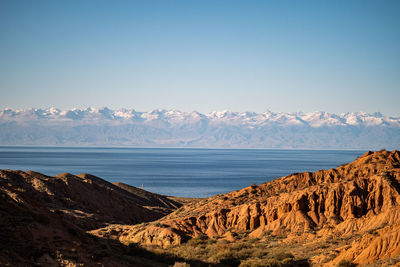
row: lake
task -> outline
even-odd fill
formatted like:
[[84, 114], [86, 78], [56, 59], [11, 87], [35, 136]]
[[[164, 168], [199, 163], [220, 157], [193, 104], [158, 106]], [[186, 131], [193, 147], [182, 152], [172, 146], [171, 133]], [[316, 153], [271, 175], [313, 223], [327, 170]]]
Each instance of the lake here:
[[121, 182], [138, 187], [142, 186], [146, 190], [162, 194], [186, 197], [206, 197], [239, 189], [254, 184], [260, 184], [291, 173], [333, 168], [345, 163], [349, 162], [366, 152], [358, 150], [288, 150], [266, 149], [211, 149], [161, 148], [69, 147], [18, 147], [2, 146], [0, 150], [0, 169], [31, 170], [52, 176], [66, 171], [73, 174], [88, 173], [98, 176], [110, 182]]

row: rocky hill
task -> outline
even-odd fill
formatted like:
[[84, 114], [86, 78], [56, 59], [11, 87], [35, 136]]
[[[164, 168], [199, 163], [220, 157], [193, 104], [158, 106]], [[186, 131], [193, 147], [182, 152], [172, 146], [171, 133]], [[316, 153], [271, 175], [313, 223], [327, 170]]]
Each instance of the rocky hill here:
[[85, 229], [94, 229], [109, 223], [116, 223], [135, 224], [154, 220], [160, 218], [181, 206], [181, 204], [164, 196], [144, 191], [140, 189], [136, 189], [140, 194], [133, 191], [128, 191], [95, 176], [88, 174], [84, 174], [74, 175], [67, 173], [60, 174], [54, 177], [47, 176], [39, 173], [28, 171], [28, 172], [4, 170], [0, 170], [0, 184], [2, 191], [15, 201], [29, 205], [34, 204], [48, 208], [52, 212], [59, 214], [81, 227]]
[[354, 161], [334, 169], [292, 174], [260, 185], [253, 185], [241, 190], [204, 199], [183, 199], [158, 195], [120, 183], [112, 184], [89, 174], [74, 175], [66, 173], [51, 177], [39, 173], [5, 170], [0, 170], [0, 266], [130, 266], [189, 266], [293, 266], [353, 266], [357, 265], [390, 266], [400, 263], [400, 151], [368, 152]]
[[[293, 258], [301, 258], [312, 264], [334, 266], [338, 264], [362, 264], [380, 262], [384, 265], [399, 256], [400, 252], [400, 151], [368, 152], [351, 163], [343, 165], [335, 169], [323, 170], [312, 173], [297, 173], [259, 185], [253, 185], [244, 189], [186, 205], [166, 216], [154, 222], [135, 225], [113, 225], [92, 231], [93, 235], [106, 239], [116, 240], [124, 244], [138, 243], [146, 247], [161, 247], [165, 251], [178, 253], [176, 247], [185, 246], [195, 240], [224, 240], [225, 242], [238, 243], [251, 240], [253, 248], [260, 242], [272, 251], [278, 247], [290, 249]], [[273, 241], [280, 246], [271, 247]]]
[[35, 264], [42, 266], [75, 266], [81, 264], [88, 266], [140, 266], [147, 265], [160, 267], [159, 263], [130, 256], [126, 247], [118, 243], [105, 240], [98, 240], [94, 237], [86, 233], [86, 231], [105, 226], [111, 223], [134, 224], [155, 220], [169, 213], [182, 205], [178, 202], [166, 197], [130, 187], [130, 190], [125, 190], [120, 187], [88, 174], [73, 175], [66, 173], [51, 177], [39, 173], [7, 170], [0, 170], [0, 266], [31, 266]]

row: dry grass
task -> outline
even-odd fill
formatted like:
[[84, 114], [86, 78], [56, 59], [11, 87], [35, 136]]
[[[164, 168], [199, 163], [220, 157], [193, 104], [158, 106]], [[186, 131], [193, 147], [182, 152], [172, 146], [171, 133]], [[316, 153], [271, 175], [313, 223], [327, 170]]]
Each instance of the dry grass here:
[[[143, 248], [161, 261], [170, 264], [175, 262], [179, 262], [187, 264], [191, 266], [232, 266], [248, 267], [265, 266], [311, 266], [313, 257], [317, 256], [319, 264], [328, 262], [334, 258], [339, 254], [340, 248], [358, 238], [356, 235], [351, 238], [334, 239], [313, 239], [308, 242], [285, 242], [286, 236], [284, 235], [276, 236], [267, 231], [261, 239], [250, 238], [246, 232], [235, 233], [238, 240], [234, 242], [230, 242], [223, 239], [210, 239], [205, 236], [191, 239], [187, 242], [183, 244], [165, 249], [155, 246], [147, 246]], [[340, 266], [353, 266], [351, 262], [342, 262]], [[391, 263], [395, 262], [399, 259], [391, 259]], [[318, 255], [325, 255], [321, 260]]]
[[235, 242], [229, 242], [223, 239], [216, 240], [204, 238], [193, 238], [184, 244], [166, 249], [158, 247], [147, 247], [145, 248], [155, 254], [162, 255], [162, 254], [181, 259], [186, 262], [199, 261], [213, 265], [226, 266], [297, 266], [308, 266], [308, 261], [304, 258], [297, 257], [288, 251], [286, 246], [282, 246], [280, 241], [284, 237], [271, 236], [262, 240], [247, 238], [243, 238]]

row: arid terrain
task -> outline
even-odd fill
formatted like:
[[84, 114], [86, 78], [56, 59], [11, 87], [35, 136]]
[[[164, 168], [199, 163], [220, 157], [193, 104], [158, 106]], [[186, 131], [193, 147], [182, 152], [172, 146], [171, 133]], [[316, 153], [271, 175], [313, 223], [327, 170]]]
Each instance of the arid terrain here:
[[332, 169], [318, 171], [314, 173], [296, 173], [259, 185], [253, 185], [241, 190], [204, 199], [184, 199], [162, 196], [120, 183], [112, 184], [90, 174], [73, 175], [64, 173], [51, 178], [40, 173], [5, 170], [0, 171], [0, 214], [1, 236], [0, 265], [11, 266], [24, 266], [36, 264], [40, 266], [151, 266], [342, 266], [387, 266], [400, 265], [400, 151], [368, 152], [351, 163]]

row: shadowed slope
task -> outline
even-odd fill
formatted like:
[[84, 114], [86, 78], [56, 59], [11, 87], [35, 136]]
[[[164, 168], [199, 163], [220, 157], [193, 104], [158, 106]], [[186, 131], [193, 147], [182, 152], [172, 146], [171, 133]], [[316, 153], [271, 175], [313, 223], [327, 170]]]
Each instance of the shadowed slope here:
[[60, 174], [54, 177], [46, 176], [42, 174], [29, 171], [27, 172], [18, 171], [0, 170], [0, 179], [2, 190], [14, 198], [18, 203], [29, 205], [35, 204], [46, 207], [51, 211], [61, 215], [67, 218], [84, 229], [90, 229], [97, 228], [106, 223], [124, 223], [133, 224], [141, 222], [154, 220], [161, 217], [166, 214], [152, 211], [141, 206], [135, 202], [136, 196], [97, 177], [85, 174], [78, 176], [67, 173]]
[[182, 203], [171, 198], [167, 196], [149, 192], [139, 188], [122, 183], [118, 182], [112, 183], [135, 196], [136, 203], [142, 206], [151, 207], [157, 207], [164, 208], [168, 211], [174, 210], [182, 206]]
[[81, 264], [88, 266], [167, 266], [154, 260], [141, 259], [139, 255], [130, 256], [130, 249], [113, 240], [100, 240], [86, 233], [86, 230], [98, 228], [113, 223], [133, 224], [158, 219], [180, 204], [167, 199], [163, 202], [164, 206], [159, 209], [155, 208], [162, 202], [156, 201], [159, 196], [150, 197], [151, 193], [141, 192], [149, 197], [145, 202], [140, 196], [124, 190], [95, 176], [83, 174], [77, 176], [65, 173], [52, 177], [34, 172], [0, 170], [0, 265], [21, 266], [30, 266], [35, 263], [46, 266], [69, 265], [73, 266]]

